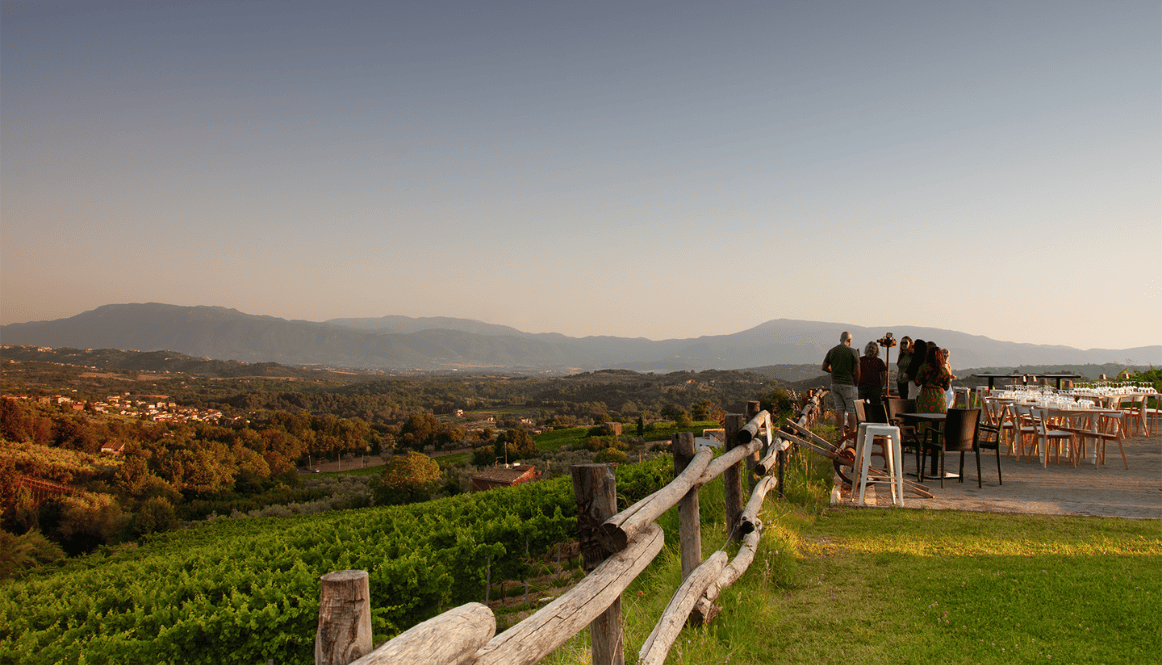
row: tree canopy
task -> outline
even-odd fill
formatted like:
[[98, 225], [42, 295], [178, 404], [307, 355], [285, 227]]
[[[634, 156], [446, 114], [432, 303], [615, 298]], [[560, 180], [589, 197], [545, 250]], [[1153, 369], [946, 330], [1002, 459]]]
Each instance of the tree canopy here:
[[387, 462], [380, 477], [372, 483], [372, 493], [377, 505], [390, 505], [416, 502], [428, 499], [438, 483], [441, 474], [438, 464], [426, 455], [410, 450], [404, 455], [397, 455]]

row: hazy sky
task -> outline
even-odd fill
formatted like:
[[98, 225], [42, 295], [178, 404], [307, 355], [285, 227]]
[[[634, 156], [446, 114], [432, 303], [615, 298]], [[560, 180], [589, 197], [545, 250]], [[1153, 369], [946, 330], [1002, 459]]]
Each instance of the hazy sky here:
[[906, 332], [908, 325], [950, 328], [1003, 340], [1113, 349], [1162, 343], [1162, 11], [1159, 0], [976, 2], [245, 2], [48, 2], [3, 2], [0, 114], [0, 323], [56, 319], [112, 303], [141, 302], [224, 306], [255, 314], [310, 320], [388, 315], [464, 317], [540, 332], [674, 338], [737, 332], [774, 318], [845, 322]]

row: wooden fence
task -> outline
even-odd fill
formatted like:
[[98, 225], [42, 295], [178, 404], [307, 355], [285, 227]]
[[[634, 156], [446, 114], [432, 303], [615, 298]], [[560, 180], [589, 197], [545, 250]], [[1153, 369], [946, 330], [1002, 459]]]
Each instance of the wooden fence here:
[[38, 505], [45, 500], [52, 497], [77, 493], [77, 489], [69, 486], [28, 476], [18, 474], [15, 486], [18, 490], [22, 489], [26, 491], [33, 504]]
[[[469, 603], [443, 613], [408, 630], [372, 652], [368, 574], [364, 571], [341, 571], [323, 575], [315, 660], [318, 665], [384, 665], [395, 662], [410, 665], [521, 665], [536, 663], [588, 626], [594, 664], [624, 664], [620, 595], [645, 568], [663, 548], [663, 531], [654, 521], [675, 505], [679, 507], [679, 533], [683, 581], [639, 652], [639, 664], [662, 664], [684, 624], [698, 625], [711, 622], [720, 609], [714, 604], [720, 593], [746, 571], [755, 556], [763, 523], [757, 516], [767, 494], [777, 487], [781, 497], [786, 459], [792, 442], [781, 437], [757, 402], [750, 402], [747, 414], [727, 414], [725, 452], [716, 459], [710, 446], [698, 445], [692, 433], [675, 434], [672, 441], [676, 478], [665, 487], [616, 514], [616, 488], [612, 470], [605, 464], [571, 466], [578, 507], [578, 523], [584, 561], [593, 569], [573, 588], [497, 636], [493, 612], [481, 603]], [[742, 542], [733, 561], [721, 550], [702, 560], [698, 488], [724, 475], [727, 540]], [[797, 423], [807, 427], [817, 418], [825, 391], [815, 391], [799, 413]], [[743, 501], [743, 464], [753, 472], [749, 500]]]

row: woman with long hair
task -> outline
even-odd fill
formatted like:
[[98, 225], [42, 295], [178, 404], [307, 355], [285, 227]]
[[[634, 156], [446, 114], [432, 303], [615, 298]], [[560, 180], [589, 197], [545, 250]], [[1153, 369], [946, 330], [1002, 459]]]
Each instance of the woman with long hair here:
[[912, 341], [910, 337], [906, 336], [901, 339], [899, 356], [897, 360], [897, 385], [899, 397], [903, 399], [907, 399], [909, 394], [908, 387], [909, 376], [907, 372], [911, 362], [912, 356]]
[[921, 388], [917, 400], [916, 408], [918, 413], [947, 413], [947, 403], [944, 392], [951, 387], [951, 374], [945, 367], [944, 353], [936, 345], [931, 344], [928, 349], [926, 362], [918, 371], [916, 379]]
[[858, 387], [858, 398], [865, 400], [869, 404], [877, 405], [882, 403], [883, 389], [887, 381], [887, 367], [883, 360], [879, 358], [879, 344], [875, 341], [870, 341], [865, 347], [864, 354], [860, 361], [860, 381]]
[[912, 354], [910, 363], [907, 368], [906, 373], [909, 381], [912, 385], [909, 393], [918, 397], [919, 391], [919, 385], [916, 381], [917, 374], [926, 361], [928, 346], [927, 342], [921, 339], [915, 339], [912, 345]]

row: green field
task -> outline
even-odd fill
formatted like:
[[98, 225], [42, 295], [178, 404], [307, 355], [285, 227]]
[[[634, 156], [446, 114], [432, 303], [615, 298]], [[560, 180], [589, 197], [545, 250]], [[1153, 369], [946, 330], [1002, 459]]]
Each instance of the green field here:
[[[799, 459], [789, 471], [786, 502], [768, 497], [760, 550], [749, 571], [718, 599], [724, 611], [707, 628], [685, 629], [670, 654], [669, 663], [996, 663], [1025, 662], [1157, 663], [1162, 646], [1156, 618], [1162, 615], [1162, 531], [1156, 521], [988, 514], [922, 510], [833, 508], [827, 505], [830, 465]], [[574, 530], [570, 479], [562, 479], [401, 507], [352, 510], [289, 518], [231, 519], [150, 538], [139, 546], [102, 550], [0, 585], [0, 663], [216, 663], [310, 663], [318, 605], [318, 576], [335, 569], [365, 569], [371, 573], [373, 625], [378, 641], [458, 603], [484, 600], [487, 577], [495, 600], [499, 580], [511, 580], [505, 595], [520, 594], [516, 582], [545, 573], [537, 559]], [[681, 580], [675, 509], [661, 518], [668, 546], [624, 595], [626, 658], [631, 663]], [[654, 462], [618, 467], [618, 491], [622, 508], [670, 480], [669, 460], [664, 456]], [[704, 557], [725, 543], [721, 480], [701, 489]], [[588, 635], [583, 632], [558, 649], [546, 663], [588, 663]], [[497, 609], [502, 628], [523, 614]]]
[[[1162, 535], [1158, 521], [896, 509], [831, 508], [826, 505], [826, 464], [803, 471], [790, 474], [788, 503], [769, 498], [763, 516], [766, 525], [757, 557], [748, 572], [719, 598], [724, 612], [707, 628], [686, 628], [669, 655], [668, 663], [1075, 663], [1148, 663], [1162, 660], [1162, 632], [1157, 627], [1162, 611]], [[680, 556], [668, 531], [667, 548], [624, 596], [626, 655], [631, 663], [680, 581]], [[569, 641], [547, 663], [589, 663], [587, 631]], [[704, 523], [703, 556], [724, 543], [722, 531]], [[708, 503], [720, 511], [721, 500], [703, 490], [704, 521]], [[676, 522], [671, 510], [662, 524]]]

